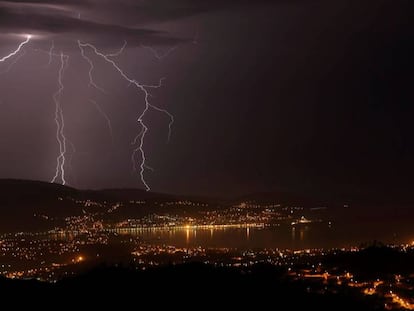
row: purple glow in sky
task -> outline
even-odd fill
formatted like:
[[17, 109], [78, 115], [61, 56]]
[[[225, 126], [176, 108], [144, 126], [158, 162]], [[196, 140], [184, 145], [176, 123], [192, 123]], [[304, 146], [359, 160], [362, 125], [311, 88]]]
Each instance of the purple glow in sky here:
[[278, 189], [292, 189], [304, 192], [357, 193], [361, 191], [406, 191], [414, 171], [412, 134], [414, 114], [412, 84], [414, 45], [414, 29], [411, 17], [413, 2], [402, 0], [333, 1], [271, 0], [254, 1], [240, 0], [203, 1], [199, 0], [97, 0], [11, 1], [0, 1], [0, 178], [32, 179], [62, 183], [81, 188], [139, 187], [159, 192], [223, 195]]

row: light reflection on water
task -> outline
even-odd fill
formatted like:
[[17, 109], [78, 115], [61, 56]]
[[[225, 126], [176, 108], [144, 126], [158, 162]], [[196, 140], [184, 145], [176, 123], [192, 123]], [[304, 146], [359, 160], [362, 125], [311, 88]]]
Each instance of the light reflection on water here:
[[372, 227], [362, 226], [329, 226], [326, 224], [310, 224], [312, 225], [300, 226], [281, 225], [276, 227], [256, 228], [236, 228], [214, 229], [194, 229], [186, 228], [171, 230], [166, 229], [162, 230], [126, 230], [124, 234], [132, 235], [146, 242], [154, 244], [163, 244], [174, 245], [180, 247], [194, 247], [199, 246], [209, 248], [221, 247], [236, 248], [286, 248], [293, 249], [316, 248], [349, 247], [358, 245], [376, 240], [386, 243], [406, 243], [412, 240], [411, 228], [400, 227], [396, 230], [385, 231], [383, 226]]
[[[384, 223], [359, 224], [355, 223], [351, 225], [343, 224], [328, 225], [328, 223], [317, 223], [297, 226], [285, 225], [261, 228], [255, 227], [225, 228], [197, 228], [191, 227], [169, 228], [132, 228], [122, 229], [117, 233], [121, 236], [130, 236], [147, 243], [159, 245], [174, 245], [178, 247], [191, 247], [220, 248], [224, 247], [245, 249], [268, 248], [295, 249], [345, 247], [358, 246], [364, 243], [370, 243], [375, 240], [385, 243], [399, 244], [414, 242], [414, 230], [410, 222], [404, 223], [399, 222], [394, 224]], [[72, 240], [77, 236], [69, 232], [63, 232], [47, 236], [50, 240]]]

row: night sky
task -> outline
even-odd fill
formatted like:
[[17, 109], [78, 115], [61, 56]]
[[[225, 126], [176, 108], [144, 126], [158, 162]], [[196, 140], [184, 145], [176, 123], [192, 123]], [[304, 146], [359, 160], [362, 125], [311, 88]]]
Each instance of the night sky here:
[[[88, 63], [80, 55], [77, 40], [90, 43], [106, 53], [115, 53], [127, 41], [127, 49], [113, 60], [131, 77], [145, 84], [157, 84], [160, 78], [166, 77], [163, 87], [152, 91], [150, 102], [171, 112], [175, 118], [171, 140], [167, 141], [169, 119], [153, 110], [145, 116], [149, 131], [145, 141], [147, 164], [155, 171], [145, 170], [145, 177], [154, 192], [232, 196], [244, 193], [282, 189], [312, 193], [411, 193], [414, 173], [414, 107], [414, 43], [413, 0], [334, 0], [304, 0], [247, 1], [239, 0], [87, 0], [21, 1], [0, 1], [0, 58], [10, 53], [30, 34], [34, 37], [14, 58], [0, 64], [0, 178], [14, 178], [50, 181], [54, 175], [58, 150], [52, 95], [58, 88], [57, 77], [60, 64], [57, 56], [50, 63], [47, 52], [54, 41], [54, 52], [67, 54], [70, 58], [64, 81], [65, 89], [61, 99], [65, 122], [65, 134], [77, 149], [68, 148], [67, 184], [80, 188], [143, 187], [138, 175], [131, 171], [131, 142], [140, 130], [137, 118], [144, 107], [144, 95], [132, 87], [109, 65], [88, 50], [87, 54], [95, 64], [94, 81], [106, 91], [102, 92], [89, 86]], [[105, 119], [91, 100], [96, 102], [109, 118], [113, 129], [112, 139]], [[154, 50], [163, 57], [157, 59]]]

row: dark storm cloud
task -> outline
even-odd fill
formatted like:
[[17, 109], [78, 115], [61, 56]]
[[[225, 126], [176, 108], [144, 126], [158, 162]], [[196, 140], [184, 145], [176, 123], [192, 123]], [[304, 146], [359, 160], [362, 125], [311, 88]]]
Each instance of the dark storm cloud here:
[[213, 1], [191, 0], [158, 0], [146, 1], [124, 0], [117, 1], [107, 0], [74, 1], [66, 0], [48, 1], [36, 0], [11, 0], [7, 1], [0, 1], [0, 6], [12, 6], [19, 9], [17, 11], [37, 13], [40, 10], [44, 11], [50, 10], [50, 12], [58, 10], [66, 11], [70, 10], [74, 14], [86, 14], [94, 19], [117, 20], [121, 24], [133, 21], [136, 25], [151, 22], [156, 22], [172, 20], [184, 18], [203, 13], [226, 9], [231, 9], [248, 5], [255, 7], [259, 4], [278, 3], [283, 3], [285, 0], [274, 1], [270, 0], [257, 0], [252, 6], [251, 1], [243, 0], [229, 0]]
[[3, 34], [7, 33], [40, 34], [48, 35], [65, 34], [71, 34], [78, 38], [82, 39], [86, 37], [97, 37], [106, 40], [107, 45], [111, 41], [110, 38], [114, 38], [117, 43], [120, 38], [131, 41], [131, 45], [138, 44], [152, 44], [156, 45], [169, 44], [175, 44], [185, 41], [158, 31], [139, 28], [135, 28], [119, 25], [102, 23], [89, 20], [80, 19], [74, 12], [66, 10], [60, 7], [36, 7], [26, 6], [20, 7], [8, 6], [4, 6], [0, 8], [0, 28]]
[[[96, 66], [97, 84], [113, 89], [103, 96], [87, 86], [87, 63], [80, 59], [77, 39], [97, 44], [101, 48], [118, 48], [126, 38], [129, 46], [144, 43], [163, 53], [183, 38], [198, 36], [195, 44], [181, 46], [162, 60], [156, 59], [148, 49], [136, 49], [118, 59], [132, 77], [156, 82], [159, 77], [167, 77], [166, 84], [150, 99], [176, 116], [171, 143], [165, 147], [165, 120], [152, 115], [147, 118], [153, 126], [146, 146], [150, 165], [156, 168], [155, 174], [146, 174], [153, 189], [161, 192], [223, 194], [269, 190], [280, 187], [308, 191], [343, 193], [371, 189], [396, 189], [412, 183], [414, 148], [412, 141], [414, 113], [412, 83], [414, 45], [413, 0], [261, 0], [81, 0], [0, 1], [0, 42], [5, 54], [14, 49], [21, 39], [13, 34], [33, 33], [45, 34], [43, 49], [49, 49], [53, 38], [57, 50], [67, 51], [72, 60], [66, 79], [67, 134], [79, 150], [87, 150], [91, 155], [75, 155], [73, 173], [80, 175], [78, 187], [135, 187], [140, 185], [135, 175], [130, 174], [130, 141], [136, 133], [135, 117], [137, 105], [137, 93], [124, 93], [124, 86], [108, 66]], [[40, 59], [47, 64], [47, 56], [29, 52], [38, 45], [41, 35], [25, 48], [27, 53], [8, 75], [0, 75], [1, 83], [0, 145], [5, 146], [0, 155], [0, 177], [48, 179], [53, 172], [56, 148], [47, 138], [54, 137], [54, 124], [50, 117], [50, 107], [20, 127], [22, 115], [18, 102], [27, 109], [46, 106], [56, 86], [56, 61], [43, 73], [43, 66], [35, 80], [28, 80]], [[87, 119], [88, 106], [83, 103], [85, 97], [97, 98], [113, 119], [114, 132], [118, 131], [117, 154], [102, 158], [108, 137], [107, 131], [93, 132], [102, 128], [102, 118], [93, 114]], [[36, 135], [32, 133], [33, 124], [50, 125]], [[42, 142], [43, 148], [33, 143], [32, 150], [19, 141]], [[20, 92], [20, 83], [26, 85], [29, 96]]]
[[73, 4], [82, 4], [87, 3], [87, 1], [77, 0], [56, 0], [48, 1], [30, 0], [3, 0], [5, 1], [0, 1], [1, 2], [6, 3], [10, 3], [29, 4]]
[[[248, 5], [250, 1], [240, 0], [206, 1], [194, 0], [183, 0], [167, 1], [163, 0], [143, 1], [122, 0], [120, 1], [98, 0], [80, 1], [58, 0], [51, 1], [31, 0], [11, 0], [7, 1], [0, 1], [0, 28], [2, 33], [27, 33], [51, 35], [62, 34], [72, 34], [74, 38], [64, 37], [69, 40], [83, 38], [105, 41], [110, 46], [112, 41], [119, 45], [120, 39], [128, 40], [131, 45], [147, 44], [156, 45], [172, 45], [187, 41], [169, 34], [147, 29], [146, 24], [186, 18], [202, 13]], [[268, 0], [260, 0], [261, 4], [273, 2]]]
[[[140, 25], [148, 23], [165, 22], [186, 19], [193, 17], [199, 18], [200, 15], [213, 14], [222, 11], [235, 11], [239, 9], [250, 8], [256, 8], [266, 4], [277, 5], [287, 2], [289, 0], [258, 0], [254, 1], [238, 0], [209, 1], [197, 0], [173, 0], [171, 1], [165, 0], [145, 1], [139, 2], [131, 0], [127, 0], [123, 2], [129, 10], [125, 10], [111, 1], [106, 1], [107, 7], [103, 9], [106, 15], [118, 20], [121, 19], [126, 23], [133, 25]], [[291, 3], [303, 0], [292, 0]]]
[[148, 22], [173, 20], [185, 18], [200, 14], [205, 13], [228, 9], [234, 9], [239, 7], [248, 6], [256, 7], [262, 4], [274, 4], [286, 1], [284, 0], [279, 1], [269, 0], [257, 0], [252, 3], [252, 1], [242, 0], [223, 0], [219, 1], [189, 0], [164, 0], [142, 1], [127, 0], [121, 1], [113, 1], [108, 0], [104, 1], [90, 1], [88, 4], [95, 3], [98, 10], [109, 13], [114, 17], [121, 17], [139, 24]]
[[[93, 6], [99, 10], [111, 8], [123, 8], [127, 10], [132, 8], [145, 10], [149, 13], [150, 11], [154, 12], [159, 11], [173, 11], [194, 12], [192, 13], [209, 11], [235, 7], [243, 5], [252, 5], [252, 1], [244, 0], [222, 0], [218, 1], [190, 0], [157, 0], [147, 1], [125, 0], [115, 1], [111, 0], [55, 0], [51, 1], [39, 0], [9, 0], [5, 1], [0, 1], [0, 3], [4, 3], [15, 4], [13, 3], [24, 4], [55, 5], [65, 5], [81, 7], [88, 7]], [[272, 0], [256, 0], [254, 5], [257, 6], [258, 3], [275, 3], [288, 2], [285, 0], [276, 1]], [[297, 2], [298, 0], [289, 2]]]

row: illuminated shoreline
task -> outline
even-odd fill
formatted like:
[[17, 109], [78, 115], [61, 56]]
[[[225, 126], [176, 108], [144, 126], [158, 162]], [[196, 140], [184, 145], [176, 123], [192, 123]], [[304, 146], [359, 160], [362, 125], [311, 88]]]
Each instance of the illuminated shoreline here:
[[126, 227], [114, 228], [106, 229], [106, 231], [113, 233], [125, 233], [137, 231], [170, 231], [193, 230], [221, 230], [230, 229], [261, 228], [265, 228], [266, 225], [263, 223], [249, 223], [245, 224], [232, 224], [210, 225], [191, 225], [169, 226], [146, 226], [138, 227], [140, 226], [132, 227]]

